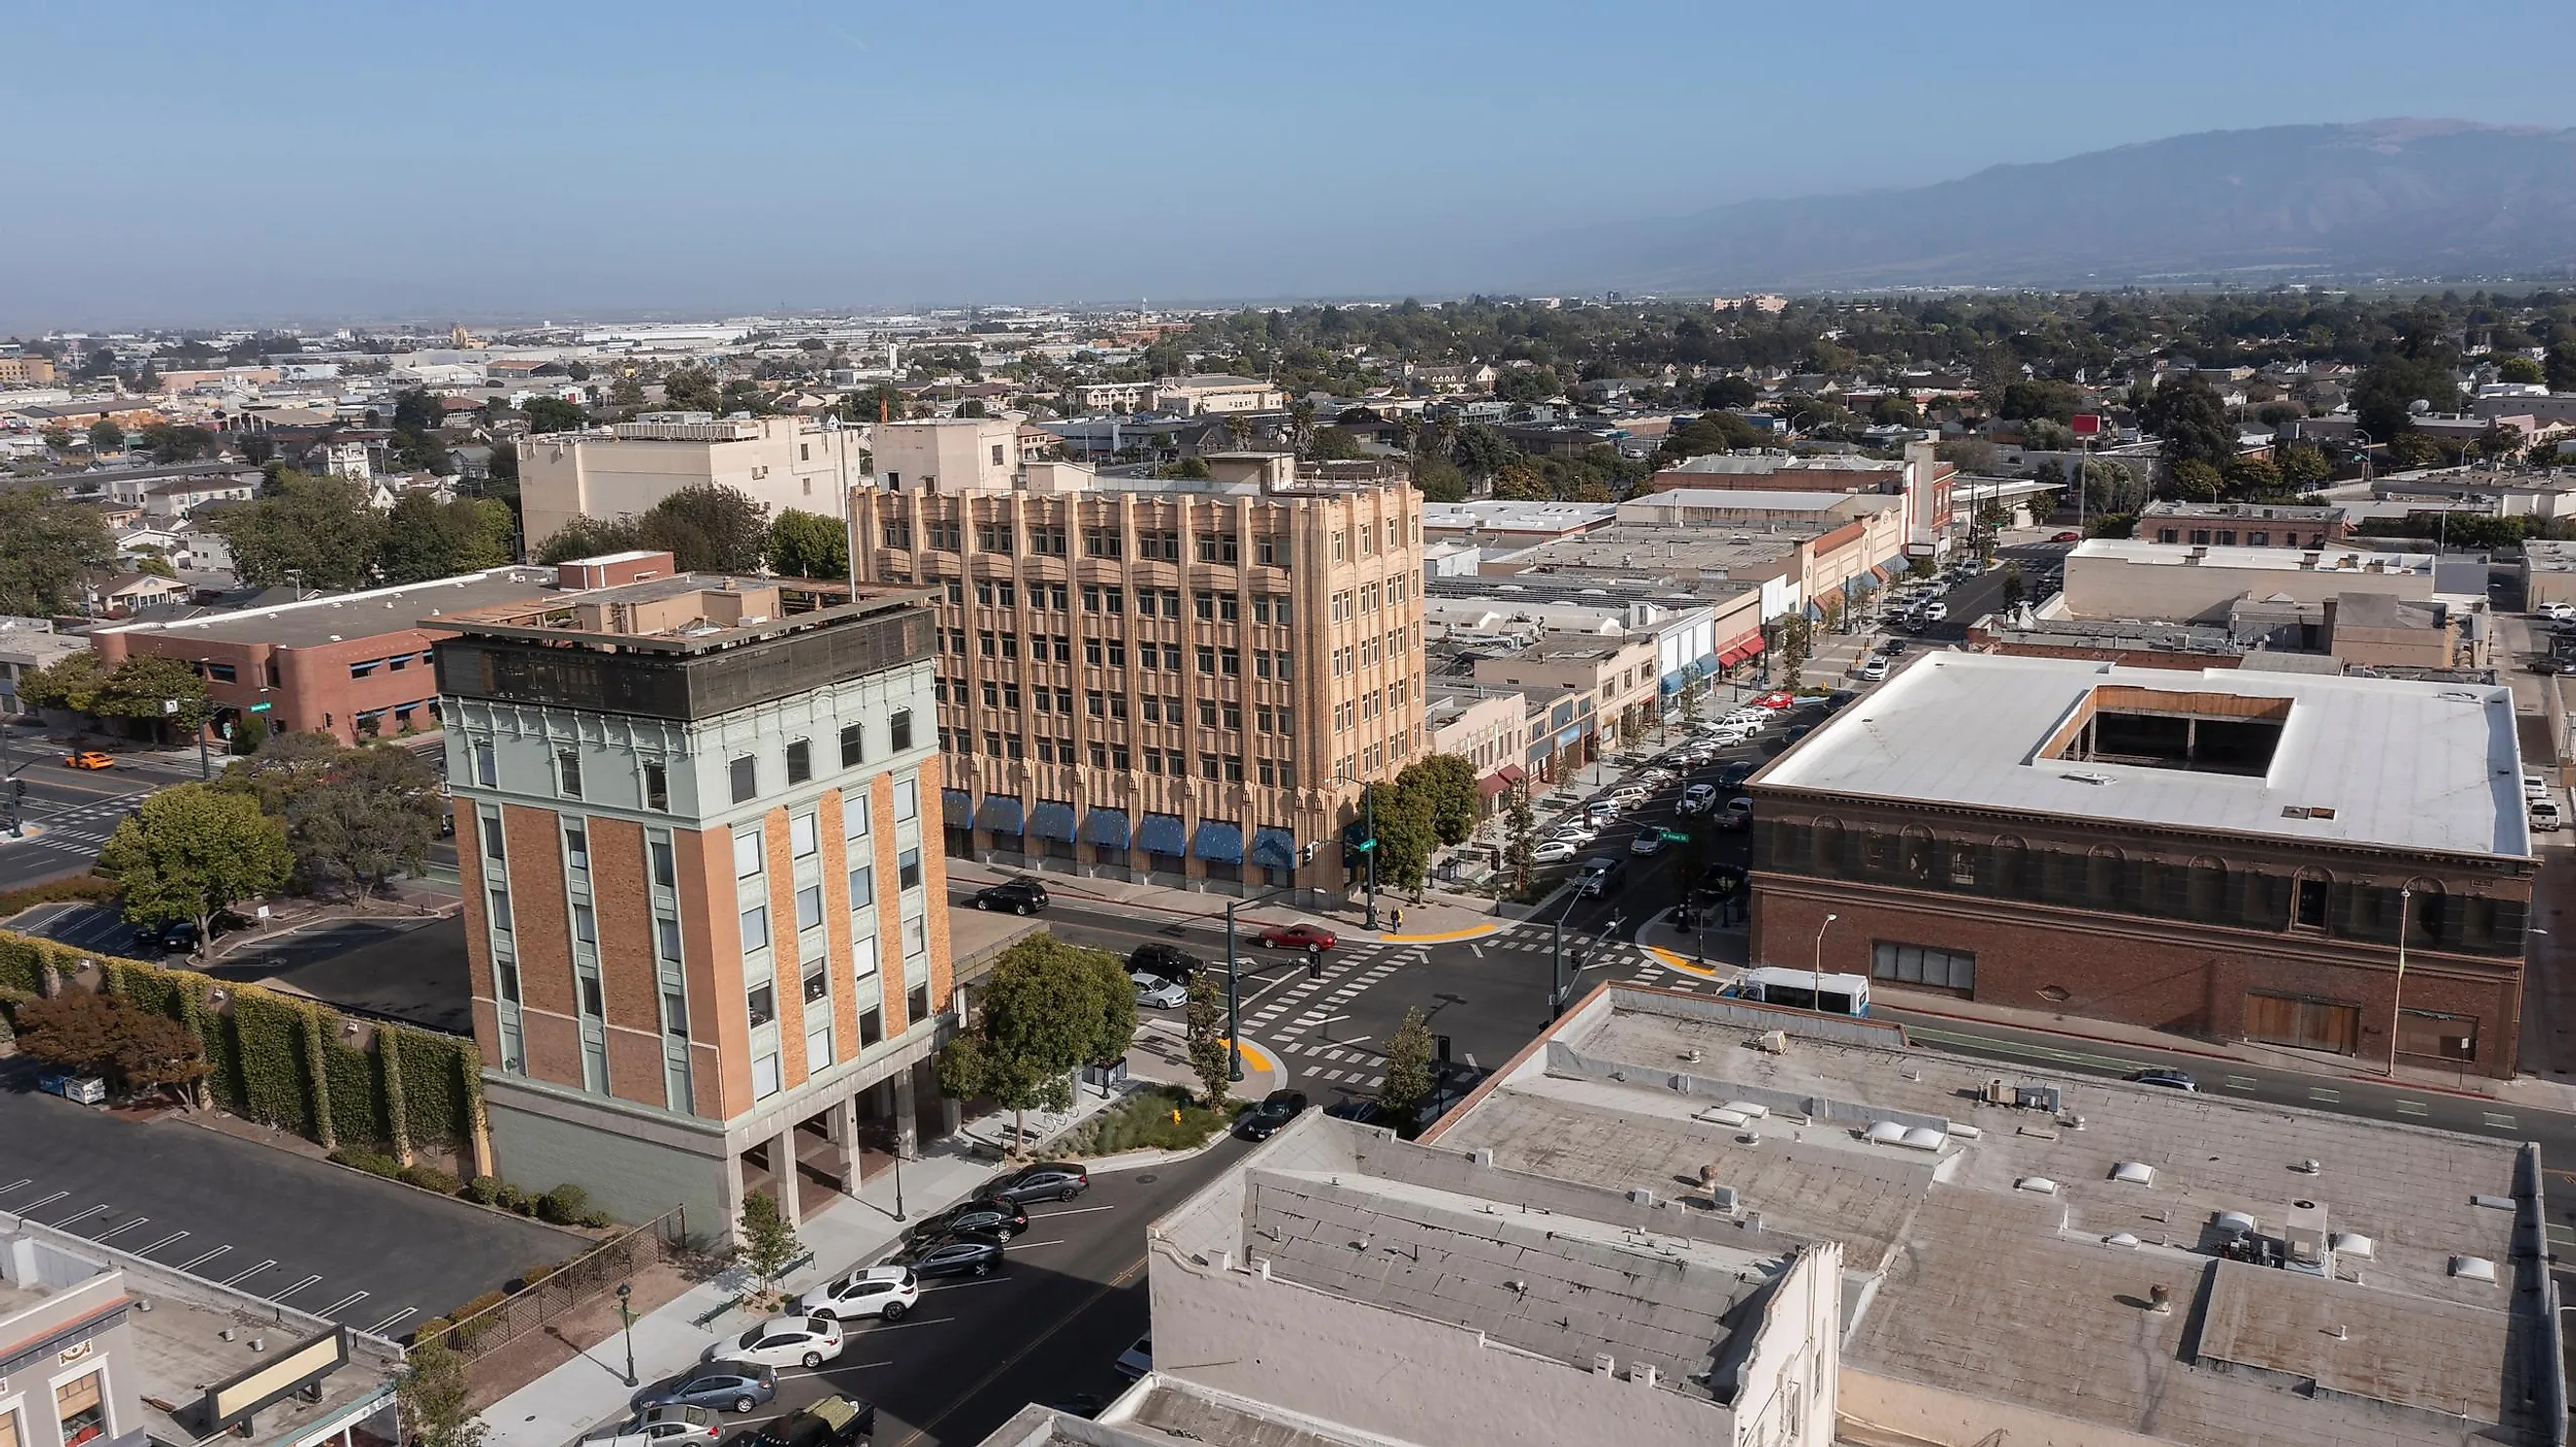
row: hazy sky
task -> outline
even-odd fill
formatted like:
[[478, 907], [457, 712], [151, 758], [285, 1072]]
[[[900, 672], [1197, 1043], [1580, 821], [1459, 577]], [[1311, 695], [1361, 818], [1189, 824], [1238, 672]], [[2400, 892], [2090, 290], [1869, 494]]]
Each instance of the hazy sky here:
[[0, 330], [112, 324], [532, 317], [979, 301], [1240, 298], [1546, 287], [1512, 258], [1517, 239], [1753, 197], [1906, 185], [2189, 131], [2407, 115], [2576, 126], [2576, 93], [2557, 64], [2576, 36], [2569, 0], [2487, 4], [1999, 3], [1348, 4], [661, 3], [88, 5], [0, 0], [0, 97], [15, 120], [0, 246]]

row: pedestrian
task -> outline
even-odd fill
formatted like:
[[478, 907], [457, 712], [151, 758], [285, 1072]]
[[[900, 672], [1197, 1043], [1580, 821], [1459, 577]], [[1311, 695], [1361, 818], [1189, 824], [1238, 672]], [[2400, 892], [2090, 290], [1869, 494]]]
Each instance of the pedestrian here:
[[1403, 930], [1404, 916], [1404, 910], [1399, 906], [1393, 908], [1391, 914], [1392, 930], [1399, 933]]

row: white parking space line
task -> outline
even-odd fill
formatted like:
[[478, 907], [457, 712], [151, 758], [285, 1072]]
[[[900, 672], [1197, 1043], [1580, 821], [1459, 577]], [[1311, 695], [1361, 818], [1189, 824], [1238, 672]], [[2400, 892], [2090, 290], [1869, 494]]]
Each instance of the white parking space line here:
[[[953, 1318], [909, 1318], [899, 1323], [887, 1324], [882, 1322], [868, 1329], [868, 1335], [929, 1325], [951, 1323], [957, 1319]], [[964, 1283], [956, 1284], [988, 1284], [992, 1281], [1004, 1280], [1009, 1278], [991, 1278], [986, 1282]]]
[[381, 1336], [390, 1328], [417, 1313], [417, 1308], [408, 1307], [395, 1313], [365, 1329], [368, 1334]]
[[145, 1255], [185, 1238], [191, 1233], [181, 1229], [138, 1250], [137, 1255]]
[[1037, 1247], [1064, 1244], [1063, 1237], [1040, 1241], [1015, 1241], [1011, 1243], [1008, 1249], [1014, 1251], [1032, 1249]]
[[4, 1186], [0, 1186], [0, 1194], [4, 1194], [18, 1190], [32, 1183], [32, 1178], [21, 1178]]
[[956, 1280], [925, 1284], [920, 1287], [921, 1292], [926, 1293], [935, 1291], [959, 1289], [997, 1284], [1010, 1279], [1004, 1275], [992, 1275], [987, 1277], [962, 1280]]
[[1471, 953], [1475, 958], [1482, 959], [1484, 953], [1481, 946], [1471, 942], [1470, 947]]
[[103, 1242], [115, 1236], [140, 1226], [148, 1222], [150, 1218], [139, 1216], [130, 1219], [124, 1223], [110, 1228], [91, 1239], [95, 1241]]
[[1362, 1036], [1339, 1042], [1347, 1046], [1356, 1046], [1374, 1038], [1370, 1036]]
[[177, 1268], [183, 1272], [192, 1271], [198, 1266], [228, 1252], [231, 1248], [227, 1245], [221, 1245], [182, 1264]]
[[322, 1279], [318, 1274], [311, 1274], [289, 1287], [270, 1296], [269, 1300], [282, 1302], [288, 1297], [316, 1283]]
[[88, 1218], [108, 1211], [110, 1207], [103, 1203], [82, 1211], [52, 1224], [55, 1229], [67, 1229], [75, 1224]]
[[273, 1267], [278, 1263], [273, 1259], [269, 1259], [247, 1269], [220, 1283], [226, 1286], [233, 1286], [250, 1277]]
[[1027, 1213], [1032, 1220], [1047, 1219], [1068, 1215], [1093, 1213], [1117, 1209], [1115, 1205], [1097, 1205], [1089, 1207], [1079, 1207], [1048, 1211]]
[[69, 1191], [58, 1191], [39, 1199], [28, 1202], [15, 1208], [16, 1213], [23, 1216], [50, 1203], [63, 1199], [69, 1195]]
[[[775, 1375], [781, 1378], [794, 1377], [820, 1377], [837, 1371], [870, 1369], [894, 1365], [891, 1360], [879, 1362], [848, 1362], [836, 1360], [823, 1367], [814, 1369], [798, 1368], [776, 1369]], [[758, 1425], [753, 1422], [742, 1425]]]

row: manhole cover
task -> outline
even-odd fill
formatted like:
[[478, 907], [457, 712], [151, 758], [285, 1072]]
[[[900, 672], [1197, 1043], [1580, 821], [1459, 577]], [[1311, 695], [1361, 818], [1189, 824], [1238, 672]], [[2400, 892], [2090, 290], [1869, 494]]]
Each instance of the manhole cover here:
[[1139, 1185], [1149, 1185], [1155, 1183], [1158, 1179], [1158, 1175], [1154, 1173], [1142, 1173], [1135, 1178]]

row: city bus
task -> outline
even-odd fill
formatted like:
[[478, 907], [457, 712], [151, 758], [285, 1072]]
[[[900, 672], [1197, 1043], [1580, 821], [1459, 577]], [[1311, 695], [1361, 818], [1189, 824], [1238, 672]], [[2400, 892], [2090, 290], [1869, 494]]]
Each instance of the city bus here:
[[1822, 1013], [1866, 1017], [1870, 1007], [1868, 978], [1859, 974], [1835, 973], [1818, 974], [1809, 970], [1775, 967], [1758, 967], [1746, 970], [1742, 978], [1723, 993], [1739, 998], [1800, 1010], [1818, 1010], [1817, 994], [1822, 993]]

